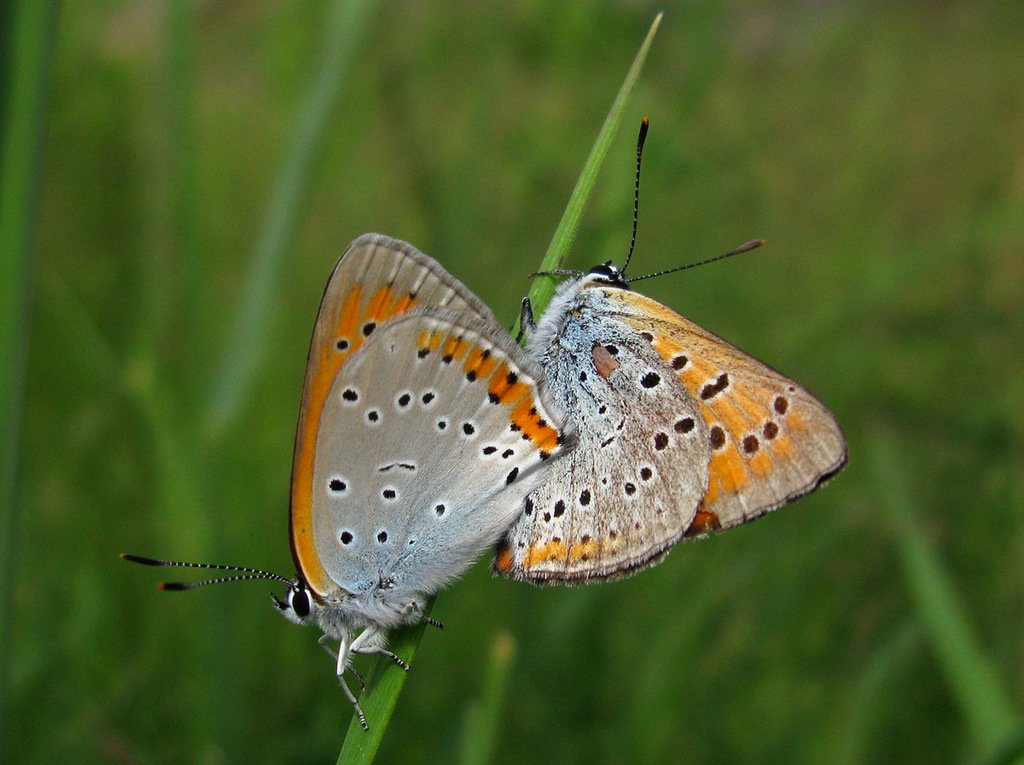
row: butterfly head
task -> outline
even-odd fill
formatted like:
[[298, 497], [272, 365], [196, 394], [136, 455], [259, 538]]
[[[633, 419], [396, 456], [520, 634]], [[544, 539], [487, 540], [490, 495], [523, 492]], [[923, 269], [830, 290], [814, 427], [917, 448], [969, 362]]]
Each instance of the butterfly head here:
[[593, 266], [586, 275], [587, 280], [602, 285], [611, 286], [622, 289], [629, 289], [628, 283], [625, 277], [624, 270], [616, 265], [610, 259], [601, 264]]
[[158, 585], [158, 589], [177, 591], [190, 590], [213, 585], [239, 581], [268, 580], [280, 582], [288, 588], [283, 599], [271, 593], [272, 600], [277, 610], [291, 622], [302, 625], [311, 623], [324, 607], [315, 597], [310, 587], [300, 575], [290, 580], [279, 574], [261, 569], [244, 566], [166, 560], [130, 554], [120, 554], [122, 559], [139, 564], [158, 567], [172, 567], [214, 570], [232, 572], [228, 575], [193, 582], [163, 582]]
[[272, 593], [271, 594], [272, 601], [279, 612], [287, 619], [295, 624], [304, 625], [311, 623], [315, 618], [319, 606], [307, 584], [300, 578], [296, 577], [288, 583], [288, 587], [283, 599]]

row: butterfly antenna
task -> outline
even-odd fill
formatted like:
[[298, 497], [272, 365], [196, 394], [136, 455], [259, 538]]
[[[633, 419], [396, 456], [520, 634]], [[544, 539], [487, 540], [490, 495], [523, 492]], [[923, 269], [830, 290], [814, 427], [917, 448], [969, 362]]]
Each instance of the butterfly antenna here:
[[628, 279], [626, 281], [631, 283], [655, 277], [673, 273], [705, 265], [753, 250], [765, 244], [765, 239], [758, 239], [746, 243], [730, 251], [704, 260]]
[[194, 568], [241, 572], [233, 575], [192, 582], [162, 582], [157, 585], [158, 589], [167, 590], [188, 590], [215, 584], [239, 581], [256, 580], [271, 580], [283, 583], [290, 589], [295, 589], [294, 583], [281, 575], [264, 570], [250, 567], [219, 564], [177, 561], [171, 561], [130, 554], [122, 553], [119, 557], [130, 562], [149, 566]]
[[649, 117], [643, 116], [638, 136], [636, 150], [636, 163], [632, 231], [631, 239], [627, 256], [620, 271], [625, 272], [634, 251], [637, 238], [640, 182], [642, 154], [649, 127]]

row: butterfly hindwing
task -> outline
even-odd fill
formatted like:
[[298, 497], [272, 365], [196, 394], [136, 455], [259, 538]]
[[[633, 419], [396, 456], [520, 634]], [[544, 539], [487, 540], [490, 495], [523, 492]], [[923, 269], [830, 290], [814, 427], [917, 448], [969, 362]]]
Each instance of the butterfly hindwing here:
[[573, 583], [625, 575], [659, 558], [689, 527], [707, 487], [709, 444], [706, 426], [695, 402], [644, 337], [611, 315], [603, 292], [590, 289], [564, 295], [543, 318], [528, 348], [541, 362], [550, 391], [562, 408], [571, 413], [576, 432], [576, 446], [527, 500], [525, 512], [500, 545], [494, 564], [496, 574], [540, 583], [557, 581]]

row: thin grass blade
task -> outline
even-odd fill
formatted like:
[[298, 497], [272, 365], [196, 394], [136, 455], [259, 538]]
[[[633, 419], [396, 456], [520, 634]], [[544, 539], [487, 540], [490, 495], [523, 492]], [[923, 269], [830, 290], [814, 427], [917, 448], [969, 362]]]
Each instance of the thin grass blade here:
[[[5, 60], [7, 92], [1, 94], [0, 175], [0, 339], [0, 492], [0, 655], [10, 656], [11, 634], [10, 621], [20, 504], [19, 477], [21, 458], [26, 353], [29, 333], [28, 316], [36, 242], [40, 181], [57, 16], [56, 2], [18, 2], [0, 15], [10, 26], [0, 31], [6, 49], [0, 55]], [[0, 661], [0, 731], [6, 730], [10, 681], [8, 661]]]
[[[409, 673], [396, 666], [390, 659], [378, 656], [367, 676], [366, 687], [359, 700], [370, 728], [368, 732], [362, 729], [354, 714], [337, 760], [338, 765], [366, 765], [372, 762], [383, 738]], [[411, 665], [426, 627], [424, 622], [397, 632], [390, 648]], [[424, 613], [428, 615], [432, 606], [431, 601]]]
[[[626, 104], [637, 82], [654, 38], [660, 25], [664, 13], [659, 13], [655, 18], [611, 106], [569, 199], [568, 203], [540, 265], [537, 271], [551, 271], [560, 267], [574, 241], [587, 202], [593, 190], [597, 177], [622, 122]], [[542, 312], [555, 292], [555, 279], [549, 276], [535, 277], [529, 293], [529, 297], [535, 312]], [[512, 333], [518, 332], [518, 322]]]
[[894, 445], [892, 435], [880, 434], [874, 441], [869, 455], [876, 485], [886, 487], [881, 499], [898, 530], [899, 554], [905, 581], [939, 666], [979, 751], [994, 752], [1021, 723], [992, 662], [980, 644], [956, 588], [918, 522], [920, 515], [906, 481], [899, 449]]
[[279, 293], [281, 267], [313, 178], [313, 166], [322, 146], [337, 104], [347, 84], [357, 52], [361, 49], [368, 16], [376, 3], [372, 0], [342, 0], [334, 3], [328, 13], [320, 64], [304, 99], [291, 135], [282, 167], [273, 191], [249, 270], [242, 280], [241, 299], [233, 318], [221, 365], [215, 372], [206, 411], [206, 430], [215, 443], [227, 431], [250, 396], [256, 373], [266, 357], [266, 337]]

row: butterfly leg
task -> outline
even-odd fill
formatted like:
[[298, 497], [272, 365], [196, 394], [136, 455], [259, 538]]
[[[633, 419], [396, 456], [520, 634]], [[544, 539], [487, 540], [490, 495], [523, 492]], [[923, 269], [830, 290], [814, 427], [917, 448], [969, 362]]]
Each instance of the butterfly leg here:
[[325, 633], [318, 639], [318, 643], [336, 662], [338, 659], [338, 653], [328, 644], [332, 637]]
[[532, 308], [532, 304], [529, 297], [524, 297], [521, 304], [520, 321], [520, 328], [516, 338], [516, 343], [520, 345], [525, 335], [528, 336], [534, 332], [536, 325]]
[[415, 601], [410, 601], [403, 607], [401, 612], [403, 618], [407, 619], [415, 613], [419, 616], [419, 620], [438, 629], [444, 629], [443, 623], [429, 616], [420, 613], [421, 607], [419, 603]]
[[349, 666], [349, 670], [356, 678], [359, 683], [361, 689], [365, 689], [366, 683], [366, 677], [363, 673], [358, 670], [353, 666]]
[[[328, 643], [332, 639], [329, 635], [325, 634], [319, 638], [318, 643], [333, 659], [338, 660], [338, 653], [332, 649]], [[358, 670], [353, 665], [346, 668], [355, 676], [360, 685], [360, 688], [365, 688], [365, 675]]]
[[395, 662], [399, 667], [405, 671], [409, 670], [410, 666], [403, 660], [393, 652], [380, 645], [375, 643], [375, 638], [379, 635], [379, 630], [372, 628], [367, 628], [354, 640], [349, 648], [350, 653], [369, 654], [379, 654], [385, 656]]
[[405, 671], [410, 671], [410, 665], [394, 653], [389, 650], [382, 647], [370, 647], [360, 652], [365, 654], [374, 653], [383, 655], [390, 659], [400, 668]]
[[364, 714], [355, 696], [350, 689], [344, 679], [344, 672], [348, 669], [352, 669], [348, 664], [348, 658], [352, 650], [352, 644], [347, 644], [347, 638], [343, 638], [340, 643], [337, 655], [337, 677], [340, 685], [346, 697], [352, 705], [355, 712], [364, 731], [370, 731]]

